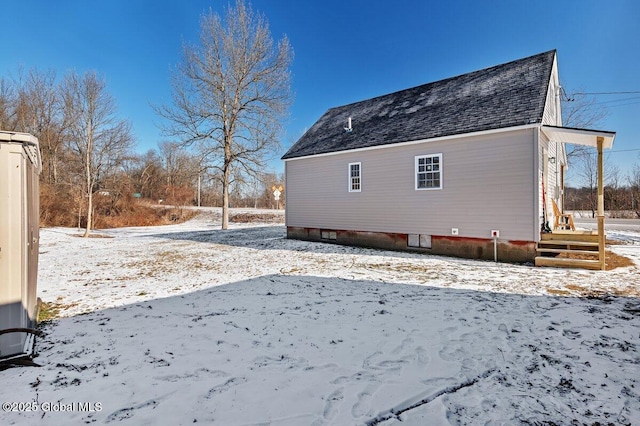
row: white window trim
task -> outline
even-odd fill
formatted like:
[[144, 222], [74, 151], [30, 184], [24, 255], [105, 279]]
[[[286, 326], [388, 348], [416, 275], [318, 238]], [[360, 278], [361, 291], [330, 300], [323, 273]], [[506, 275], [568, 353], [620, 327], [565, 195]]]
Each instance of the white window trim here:
[[[442, 153], [435, 154], [429, 154], [419, 155], [415, 156], [414, 161], [414, 186], [416, 191], [431, 190], [441, 190], [443, 187], [443, 170]], [[418, 188], [418, 160], [422, 158], [427, 158], [429, 157], [433, 158], [437, 157], [439, 160], [439, 165], [440, 183], [439, 187], [423, 188]]]
[[[349, 192], [361, 192], [362, 190], [362, 164], [363, 163], [359, 162], [348, 163], [348, 188]], [[352, 181], [353, 177], [351, 174], [351, 166], [353, 165], [358, 165], [360, 184], [360, 188], [358, 189], [353, 189]]]

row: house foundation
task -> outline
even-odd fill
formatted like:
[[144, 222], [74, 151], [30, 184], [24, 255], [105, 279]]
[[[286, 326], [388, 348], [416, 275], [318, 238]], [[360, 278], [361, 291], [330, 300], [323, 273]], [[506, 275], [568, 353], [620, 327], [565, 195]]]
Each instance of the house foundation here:
[[[493, 239], [427, 235], [343, 230], [297, 227], [287, 226], [287, 238], [311, 241], [389, 250], [416, 252], [428, 254], [441, 255], [472, 259], [494, 260], [494, 243]], [[497, 244], [497, 261], [520, 263], [533, 262], [536, 256], [536, 243], [531, 241], [503, 240], [498, 239]]]

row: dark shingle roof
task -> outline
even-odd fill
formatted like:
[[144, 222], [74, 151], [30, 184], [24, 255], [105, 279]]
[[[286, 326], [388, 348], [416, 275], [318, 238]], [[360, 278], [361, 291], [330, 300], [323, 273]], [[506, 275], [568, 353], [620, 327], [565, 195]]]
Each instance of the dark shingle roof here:
[[[537, 123], [541, 123], [555, 54], [555, 50], [500, 65], [347, 105], [330, 109], [294, 144], [281, 159], [285, 159], [446, 136]], [[351, 116], [353, 132], [344, 131]]]

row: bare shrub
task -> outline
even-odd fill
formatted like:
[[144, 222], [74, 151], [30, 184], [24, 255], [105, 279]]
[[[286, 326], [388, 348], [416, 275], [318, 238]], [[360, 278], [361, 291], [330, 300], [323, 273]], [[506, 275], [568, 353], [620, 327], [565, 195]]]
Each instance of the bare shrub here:
[[278, 214], [273, 214], [243, 213], [239, 213], [231, 215], [230, 220], [231, 222], [240, 223], [252, 223], [256, 222], [273, 223], [284, 223], [284, 215]]
[[40, 186], [40, 222], [41, 226], [56, 226], [71, 227], [77, 225], [77, 206], [72, 195], [67, 187], [54, 185], [42, 182]]

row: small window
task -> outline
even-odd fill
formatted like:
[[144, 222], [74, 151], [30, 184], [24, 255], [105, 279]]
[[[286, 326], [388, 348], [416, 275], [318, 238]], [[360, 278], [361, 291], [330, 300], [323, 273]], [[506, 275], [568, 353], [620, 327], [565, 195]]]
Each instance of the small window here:
[[355, 163], [349, 163], [349, 192], [361, 192], [361, 162]]
[[407, 246], [409, 247], [422, 248], [426, 248], [431, 249], [431, 235], [423, 234], [407, 234]]
[[335, 240], [337, 239], [337, 235], [336, 231], [325, 230], [321, 230], [321, 239], [330, 240]]
[[415, 156], [415, 190], [427, 190], [442, 189], [442, 154], [436, 154], [432, 155]]

